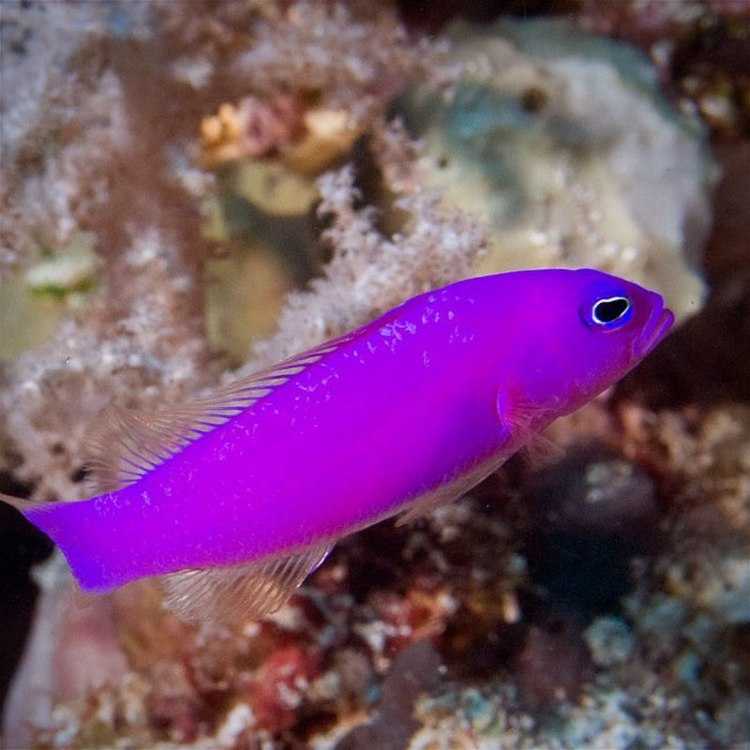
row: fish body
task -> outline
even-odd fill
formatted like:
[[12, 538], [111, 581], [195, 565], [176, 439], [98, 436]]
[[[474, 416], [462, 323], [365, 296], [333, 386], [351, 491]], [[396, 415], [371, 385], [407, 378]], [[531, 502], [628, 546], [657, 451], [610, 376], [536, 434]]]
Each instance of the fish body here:
[[[157, 430], [152, 421], [139, 452], [137, 430], [132, 431], [126, 463], [138, 463], [132, 483], [85, 500], [44, 505], [24, 510], [24, 515], [60, 545], [83, 589], [103, 592], [139, 578], [189, 572], [178, 598], [187, 603], [198, 579], [204, 598], [218, 588], [222, 571], [232, 576], [234, 589], [243, 574], [255, 581], [252, 595], [279, 603], [323, 557], [336, 539], [402, 511], [410, 517], [435, 504], [452, 499], [487, 476], [554, 419], [579, 407], [625, 374], [660, 341], [673, 321], [658, 294], [596, 271], [539, 270], [473, 278], [417, 296], [350, 334], [296, 357], [189, 412], [173, 435], [168, 411]], [[155, 435], [172, 436], [171, 447], [160, 454], [149, 446]], [[627, 300], [627, 319], [607, 320], [621, 311], [613, 300]], [[607, 321], [591, 315], [597, 303]], [[196, 575], [211, 570], [210, 579]]]

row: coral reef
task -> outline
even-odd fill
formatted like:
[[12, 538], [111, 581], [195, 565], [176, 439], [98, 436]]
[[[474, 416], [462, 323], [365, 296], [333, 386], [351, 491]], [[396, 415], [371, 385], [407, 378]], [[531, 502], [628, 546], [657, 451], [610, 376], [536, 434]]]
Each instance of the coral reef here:
[[440, 188], [447, 204], [458, 206], [488, 224], [490, 249], [479, 269], [486, 272], [528, 267], [593, 265], [661, 289], [679, 318], [697, 312], [703, 299], [703, 285], [695, 263], [710, 226], [709, 196], [714, 174], [699, 123], [671, 106], [659, 91], [655, 67], [633, 47], [584, 33], [570, 22], [560, 20], [502, 21], [492, 26], [454, 25], [450, 30], [455, 61], [465, 71], [448, 91], [421, 83], [403, 98], [400, 108], [410, 126], [427, 143], [424, 163], [427, 183]]
[[[750, 419], [747, 244], [750, 231], [746, 51], [737, 41], [750, 29], [750, 14], [740, 2], [508, 2], [506, 11], [574, 11], [571, 22], [507, 22], [474, 30], [464, 25], [430, 39], [406, 25], [415, 8], [361, 3], [211, 0], [95, 3], [6, 0], [2, 8], [0, 238], [0, 489], [43, 500], [85, 495], [85, 435], [107, 404], [143, 408], [200, 392], [352, 328], [415, 293], [485, 269], [546, 262], [590, 263], [650, 281], [694, 317], [619, 387], [554, 426], [548, 436], [563, 452], [539, 449], [514, 460], [462, 500], [409, 527], [381, 524], [343, 542], [292, 601], [269, 619], [236, 629], [186, 625], [163, 610], [157, 588], [140, 582], [109, 596], [83, 600], [56, 554], [32, 573], [41, 594], [23, 658], [4, 706], [4, 745], [21, 748], [476, 748], [739, 748], [750, 737], [748, 635], [750, 580]], [[9, 554], [26, 567], [49, 549], [24, 533], [9, 513], [2, 515]], [[26, 621], [29, 595], [18, 575], [6, 598], [7, 648]], [[700, 270], [714, 170], [701, 134], [705, 128], [724, 176], [715, 196], [715, 221]], [[433, 30], [458, 10], [445, 1], [417, 20]], [[653, 69], [641, 55], [590, 32], [629, 39], [652, 58]]]

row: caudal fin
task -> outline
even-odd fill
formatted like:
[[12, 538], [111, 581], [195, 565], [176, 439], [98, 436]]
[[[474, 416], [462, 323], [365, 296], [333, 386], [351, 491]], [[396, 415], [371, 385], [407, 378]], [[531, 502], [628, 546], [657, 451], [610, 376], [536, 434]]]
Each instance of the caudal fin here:
[[16, 508], [38, 529], [49, 537], [62, 551], [79, 583], [84, 590], [98, 592], [110, 590], [113, 586], [103, 579], [104, 569], [102, 556], [105, 552], [100, 535], [92, 527], [92, 502], [88, 500], [65, 502], [32, 502], [6, 495], [0, 495], [0, 500]]

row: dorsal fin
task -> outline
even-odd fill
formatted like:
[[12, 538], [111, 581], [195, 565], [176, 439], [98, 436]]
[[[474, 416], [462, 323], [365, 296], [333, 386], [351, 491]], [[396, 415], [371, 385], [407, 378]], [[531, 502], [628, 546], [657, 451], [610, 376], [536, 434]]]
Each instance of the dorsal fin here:
[[166, 407], [150, 413], [144, 413], [111, 407], [102, 415], [99, 423], [87, 437], [87, 487], [91, 495], [112, 492], [134, 482], [176, 453], [183, 447], [241, 412], [308, 367], [334, 351], [352, 335], [349, 334], [286, 360], [273, 367], [240, 379], [219, 390], [210, 396], [198, 398], [188, 403]]
[[165, 592], [164, 605], [180, 617], [190, 621], [202, 621], [211, 620], [228, 623], [258, 619], [279, 609], [310, 574], [323, 562], [333, 546], [330, 542], [311, 546], [293, 554], [265, 559], [258, 562], [221, 568], [189, 569], [161, 577]]

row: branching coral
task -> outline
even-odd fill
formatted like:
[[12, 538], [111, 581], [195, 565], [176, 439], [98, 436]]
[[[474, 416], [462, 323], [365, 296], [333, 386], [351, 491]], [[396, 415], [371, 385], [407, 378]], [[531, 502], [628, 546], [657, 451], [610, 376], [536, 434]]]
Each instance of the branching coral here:
[[[29, 135], [15, 162], [9, 161], [0, 190], [0, 199], [5, 205], [0, 224], [0, 236], [7, 269], [11, 258], [22, 259], [27, 263], [39, 255], [41, 251], [65, 245], [94, 216], [105, 209], [109, 196], [109, 184], [105, 164], [127, 147], [128, 131], [119, 80], [111, 71], [106, 71], [93, 81], [76, 80], [75, 85], [68, 85], [68, 98], [74, 94], [81, 104], [74, 112], [52, 104], [48, 119]], [[40, 159], [37, 152], [43, 142], [46, 158]]]
[[389, 187], [401, 195], [397, 205], [409, 216], [403, 233], [387, 238], [376, 228], [374, 208], [354, 208], [358, 195], [351, 166], [325, 174], [318, 183], [322, 199], [317, 212], [333, 221], [321, 238], [335, 249], [333, 258], [326, 267], [324, 277], [313, 281], [310, 291], [293, 295], [281, 315], [278, 335], [256, 349], [262, 362], [271, 362], [357, 326], [410, 296], [435, 286], [470, 275], [474, 260], [483, 247], [484, 238], [479, 226], [457, 212], [447, 213], [439, 208], [437, 196], [416, 187], [416, 180], [410, 180], [404, 173], [410, 163], [401, 159], [411, 150], [412, 163], [415, 155], [400, 128], [378, 128], [379, 155]]
[[418, 71], [429, 69], [431, 46], [424, 40], [411, 40], [392, 9], [369, 6], [361, 1], [349, 4], [327, 4], [305, 1], [292, 4], [286, 12], [275, 14], [257, 23], [252, 30], [247, 51], [237, 59], [233, 71], [235, 75], [250, 78], [265, 91], [302, 89], [318, 95], [320, 105], [330, 110], [346, 109], [354, 120], [359, 122], [369, 119], [374, 108], [378, 109]]
[[74, 497], [83, 491], [75, 483], [75, 470], [82, 466], [84, 438], [95, 416], [110, 402], [144, 405], [158, 395], [177, 394], [201, 379], [199, 365], [207, 356], [199, 337], [199, 320], [190, 311], [191, 278], [175, 262], [169, 241], [156, 230], [139, 235], [126, 255], [118, 262], [119, 272], [128, 274], [129, 284], [121, 287], [119, 296], [102, 295], [84, 314], [62, 323], [51, 342], [23, 355], [5, 369], [6, 384], [0, 396], [5, 438], [26, 461], [15, 470], [18, 476], [36, 486], [36, 497]]

